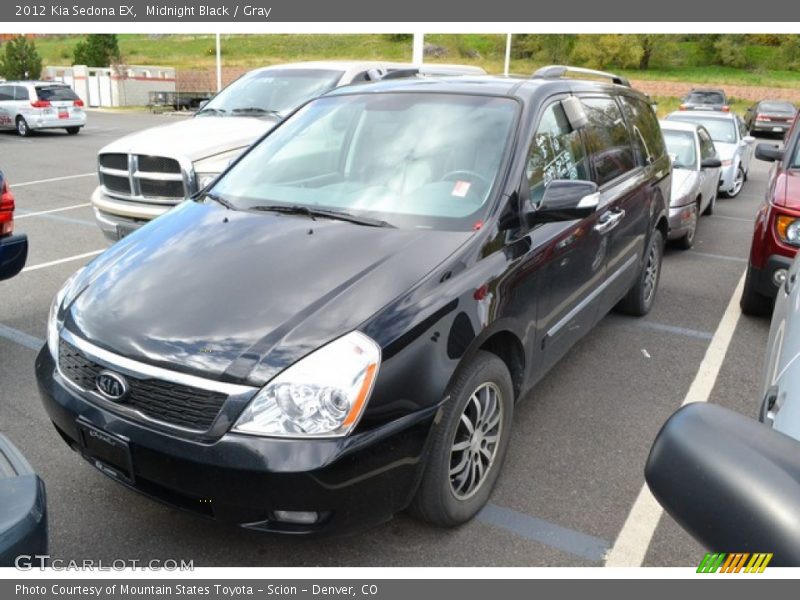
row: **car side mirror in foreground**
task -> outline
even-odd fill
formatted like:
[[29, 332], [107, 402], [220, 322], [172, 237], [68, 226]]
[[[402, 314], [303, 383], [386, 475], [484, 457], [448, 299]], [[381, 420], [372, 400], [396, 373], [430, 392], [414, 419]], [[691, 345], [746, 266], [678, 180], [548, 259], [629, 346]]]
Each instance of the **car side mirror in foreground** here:
[[595, 212], [599, 204], [600, 196], [597, 185], [593, 182], [577, 180], [553, 180], [546, 185], [543, 197], [538, 206], [529, 205], [525, 212], [525, 223], [529, 226], [540, 223], [575, 220], [584, 218]]
[[723, 552], [772, 553], [771, 566], [800, 566], [800, 442], [731, 410], [707, 403], [692, 403], [680, 409], [668, 419], [655, 440], [645, 468], [645, 478], [654, 496], [669, 514], [689, 533], [710, 551]]
[[756, 138], [752, 136], [748, 135], [742, 138], [745, 143], [747, 144], [751, 144], [755, 142], [756, 140]]
[[770, 162], [781, 161], [784, 156], [784, 151], [778, 145], [761, 143], [756, 146], [755, 155], [757, 159]]
[[719, 168], [723, 165], [719, 158], [706, 158], [701, 163], [701, 169], [714, 168]]

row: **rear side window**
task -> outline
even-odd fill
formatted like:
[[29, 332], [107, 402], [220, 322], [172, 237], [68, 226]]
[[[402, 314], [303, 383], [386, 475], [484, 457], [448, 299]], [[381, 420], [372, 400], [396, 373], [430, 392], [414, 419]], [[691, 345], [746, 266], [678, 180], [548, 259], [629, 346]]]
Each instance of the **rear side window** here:
[[23, 86], [14, 86], [14, 96], [15, 100], [26, 100], [24, 101], [30, 100], [29, 92], [27, 88]]
[[14, 97], [13, 92], [13, 87], [6, 85], [0, 85], [0, 101], [4, 101], [13, 100]]
[[72, 89], [66, 86], [50, 86], [44, 87], [36, 86], [36, 92], [39, 100], [46, 101], [67, 101], [76, 100], [79, 98]]
[[585, 149], [579, 133], [572, 130], [560, 102], [556, 102], [545, 109], [532, 141], [528, 156], [526, 171], [530, 193], [530, 201], [538, 205], [543, 196], [546, 185], [551, 181], [558, 179], [589, 180]]
[[621, 103], [631, 127], [634, 146], [643, 164], [651, 164], [663, 156], [666, 151], [662, 133], [655, 115], [650, 105], [639, 99], [625, 96], [621, 96]]
[[593, 169], [595, 182], [600, 186], [622, 176], [635, 168], [636, 164], [629, 134], [625, 121], [617, 104], [612, 98], [586, 98], [582, 99], [589, 121], [585, 131], [586, 140], [589, 153], [589, 159]]

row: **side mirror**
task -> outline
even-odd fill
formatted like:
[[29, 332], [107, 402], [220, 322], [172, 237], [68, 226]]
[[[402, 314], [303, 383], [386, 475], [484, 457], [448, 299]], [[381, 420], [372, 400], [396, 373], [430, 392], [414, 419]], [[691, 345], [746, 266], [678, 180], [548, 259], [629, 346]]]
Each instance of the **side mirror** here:
[[563, 109], [564, 109], [566, 116], [573, 130], [578, 130], [585, 127], [589, 121], [582, 102], [577, 97], [571, 96], [560, 101]]
[[701, 169], [719, 168], [723, 165], [719, 158], [706, 158], [701, 163]]
[[800, 466], [800, 442], [740, 414], [713, 404], [691, 403], [675, 412], [663, 426], [653, 445], [645, 467], [645, 478], [654, 496], [679, 525], [710, 551], [721, 552], [773, 553], [772, 566], [795, 566], [800, 564]]
[[209, 100], [207, 99], [203, 100], [201, 100], [198, 104], [198, 110], [202, 109], [208, 104]]
[[529, 226], [540, 223], [566, 221], [582, 219], [595, 212], [599, 204], [600, 197], [597, 184], [589, 181], [571, 180], [554, 180], [546, 184], [543, 197], [539, 205], [535, 207], [531, 204], [523, 210], [525, 224]]
[[775, 145], [762, 143], [756, 146], [755, 155], [757, 159], [770, 162], [781, 161], [784, 157], [784, 150]]
[[745, 143], [747, 144], [751, 144], [755, 142], [756, 140], [756, 138], [752, 136], [748, 135], [742, 138]]

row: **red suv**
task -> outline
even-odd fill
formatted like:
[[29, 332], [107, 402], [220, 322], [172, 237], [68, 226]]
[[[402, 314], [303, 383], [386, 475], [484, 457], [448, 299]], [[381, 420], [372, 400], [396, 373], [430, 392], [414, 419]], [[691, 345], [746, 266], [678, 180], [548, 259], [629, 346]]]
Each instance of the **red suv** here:
[[744, 290], [740, 303], [743, 313], [750, 315], [769, 315], [778, 288], [785, 281], [787, 270], [800, 246], [800, 139], [800, 117], [796, 117], [786, 139], [783, 150], [774, 144], [759, 144], [756, 149], [756, 158], [775, 163], [771, 170], [765, 201], [760, 207], [757, 214]]
[[28, 243], [25, 234], [13, 235], [14, 226], [13, 215], [15, 207], [15, 201], [3, 174], [0, 170], [0, 281], [14, 276], [24, 267], [27, 256]]

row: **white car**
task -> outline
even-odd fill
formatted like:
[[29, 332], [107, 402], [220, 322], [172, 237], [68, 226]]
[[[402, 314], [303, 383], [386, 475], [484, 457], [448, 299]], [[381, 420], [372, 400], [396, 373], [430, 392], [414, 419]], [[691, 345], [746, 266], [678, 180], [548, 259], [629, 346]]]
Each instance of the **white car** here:
[[86, 115], [83, 102], [69, 86], [63, 83], [48, 81], [2, 81], [0, 85], [0, 128], [15, 129], [20, 136], [29, 136], [35, 130], [64, 128], [71, 135], [77, 134], [86, 123]]
[[709, 112], [693, 111], [678, 111], [672, 113], [665, 118], [669, 121], [675, 120], [703, 125], [712, 138], [722, 164], [719, 186], [719, 190], [731, 198], [739, 194], [746, 180], [749, 167], [754, 151], [755, 138], [748, 135], [744, 121], [735, 113], [720, 111]]
[[672, 160], [672, 183], [669, 213], [669, 230], [668, 239], [681, 249], [689, 249], [693, 246], [699, 215], [709, 215], [713, 213], [719, 185], [721, 162], [710, 134], [702, 125], [677, 121], [667, 121], [661, 120], [660, 124], [667, 150]]
[[91, 196], [97, 223], [108, 239], [117, 240], [165, 212], [212, 181], [252, 143], [267, 132], [300, 105], [337, 87], [379, 80], [390, 74], [394, 77], [459, 75], [485, 75], [483, 69], [461, 65], [430, 65], [419, 67], [406, 63], [339, 61], [317, 61], [270, 66], [250, 71], [226, 87], [200, 109], [193, 117], [128, 135], [102, 148], [98, 155], [99, 185]]

